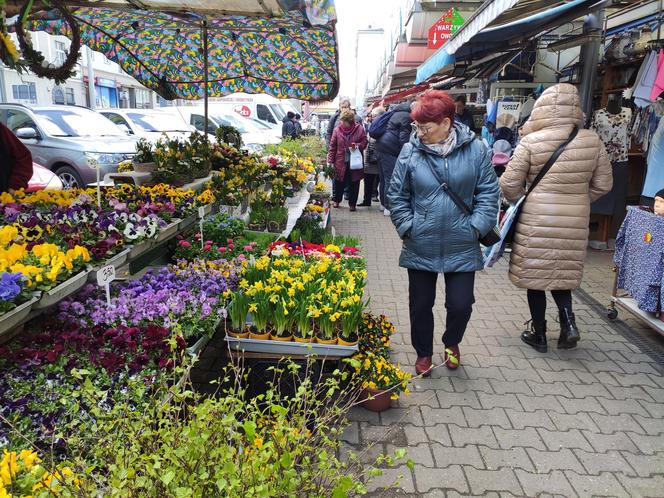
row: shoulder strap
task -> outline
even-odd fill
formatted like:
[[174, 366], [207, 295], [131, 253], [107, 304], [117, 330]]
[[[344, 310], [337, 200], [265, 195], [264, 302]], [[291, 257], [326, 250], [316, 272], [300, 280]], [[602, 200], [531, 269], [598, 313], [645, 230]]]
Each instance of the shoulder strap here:
[[578, 133], [578, 127], [575, 125], [568, 139], [564, 142], [557, 148], [549, 159], [542, 168], [530, 186], [526, 194], [526, 198], [530, 194], [550, 169], [559, 157], [570, 142], [574, 140]]
[[443, 182], [438, 173], [433, 166], [430, 159], [429, 155], [425, 153], [425, 160], [431, 171], [443, 190], [447, 193], [455, 204], [466, 214], [470, 216], [472, 212], [465, 202], [451, 189], [447, 183]]

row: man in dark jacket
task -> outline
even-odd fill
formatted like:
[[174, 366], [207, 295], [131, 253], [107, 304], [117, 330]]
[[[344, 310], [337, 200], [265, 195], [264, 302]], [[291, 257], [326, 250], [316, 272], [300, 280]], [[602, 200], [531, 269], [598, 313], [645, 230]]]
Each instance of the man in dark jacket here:
[[0, 192], [8, 192], [12, 193], [16, 190], [23, 188], [27, 188], [29, 180], [32, 178], [33, 172], [32, 157], [30, 152], [8, 127], [0, 123]]
[[294, 124], [296, 133], [297, 138], [298, 137], [302, 136], [303, 132], [301, 121], [300, 123], [301, 115], [298, 113], [299, 114], [295, 114], [294, 120]]
[[[390, 184], [394, 168], [402, 147], [409, 142], [412, 131], [411, 103], [407, 102], [394, 106], [394, 112], [388, 122], [385, 132], [376, 142], [376, 150], [379, 154], [380, 164], [382, 175], [380, 187], [382, 192], [387, 192]], [[385, 196], [384, 215], [390, 216], [388, 199]]]
[[294, 120], [295, 120], [295, 115], [293, 112], [289, 111], [282, 121], [282, 139], [291, 138], [297, 138], [297, 132]]
[[475, 132], [474, 126], [474, 122], [472, 114], [466, 106], [466, 97], [463, 95], [458, 95], [455, 100], [455, 121], [465, 125], [472, 131]]

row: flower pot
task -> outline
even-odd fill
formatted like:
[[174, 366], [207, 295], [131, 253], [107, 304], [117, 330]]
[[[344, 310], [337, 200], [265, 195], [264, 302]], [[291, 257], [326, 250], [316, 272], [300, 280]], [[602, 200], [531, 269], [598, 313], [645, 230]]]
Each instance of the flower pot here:
[[249, 338], [250, 333], [248, 331], [242, 332], [238, 332], [227, 329], [226, 333], [227, 333], [228, 336], [236, 338], [243, 339]]
[[157, 166], [155, 162], [149, 162], [147, 163], [133, 163], [132, 165], [133, 169], [135, 172], [146, 173], [150, 173], [154, 172], [157, 168]]
[[26, 302], [18, 305], [13, 309], [5, 313], [0, 315], [0, 336], [4, 335], [5, 333], [10, 332], [26, 320], [32, 309], [34, 304], [38, 301], [39, 296], [36, 296]]
[[359, 341], [357, 337], [357, 336], [349, 338], [349, 340], [344, 340], [340, 335], [337, 339], [338, 343], [338, 345], [345, 346], [353, 346], [357, 345]]
[[270, 338], [270, 334], [269, 332], [261, 333], [257, 333], [251, 332], [249, 333], [249, 337], [250, 339], [261, 340], [269, 340]]
[[290, 342], [294, 339], [292, 335], [286, 336], [279, 336], [275, 334], [270, 334], [270, 340], [282, 342]]
[[366, 387], [361, 393], [362, 405], [365, 409], [375, 412], [381, 412], [385, 411], [391, 407], [391, 393], [389, 392], [374, 390]]
[[337, 338], [329, 339], [325, 339], [318, 337], [316, 337], [315, 340], [316, 343], [322, 344], [333, 345], [337, 343]]
[[35, 309], [42, 309], [47, 308], [56, 304], [63, 299], [77, 291], [86, 285], [89, 270], [84, 270], [79, 273], [71, 277], [50, 290], [43, 292], [40, 299], [33, 307]]
[[294, 338], [295, 342], [302, 343], [311, 343], [313, 342], [313, 338], [311, 337], [304, 337], [294, 336]]
[[174, 236], [178, 232], [178, 228], [181, 220], [175, 218], [172, 222], [158, 232], [157, 239], [156, 239], [158, 243], [166, 240]]

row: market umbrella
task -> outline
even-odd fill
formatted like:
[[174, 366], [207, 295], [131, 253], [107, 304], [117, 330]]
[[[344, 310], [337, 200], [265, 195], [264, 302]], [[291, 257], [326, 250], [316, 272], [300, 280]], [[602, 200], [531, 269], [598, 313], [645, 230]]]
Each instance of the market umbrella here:
[[[289, 10], [281, 17], [219, 16], [116, 8], [78, 7], [69, 11], [80, 26], [82, 42], [92, 49], [103, 53], [144, 85], [167, 99], [199, 99], [207, 96], [216, 97], [238, 92], [270, 94], [278, 98], [294, 98], [309, 101], [332, 100], [338, 92], [338, 56], [335, 28], [334, 4], [329, 0], [312, 0], [296, 10]], [[30, 17], [26, 28], [35, 31], [41, 30], [57, 35], [71, 36], [70, 26], [56, 10], [38, 12]]]

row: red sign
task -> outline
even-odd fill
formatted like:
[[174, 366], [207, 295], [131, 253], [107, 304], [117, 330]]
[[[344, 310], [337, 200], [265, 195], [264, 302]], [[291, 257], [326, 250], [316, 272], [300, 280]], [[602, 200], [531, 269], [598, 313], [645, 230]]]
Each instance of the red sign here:
[[251, 110], [248, 106], [242, 105], [243, 106], [238, 106], [234, 108], [234, 111], [244, 117], [250, 117], [251, 115]]
[[451, 8], [433, 25], [431, 27], [428, 32], [428, 48], [433, 49], [437, 49], [443, 46], [459, 28], [463, 24], [464, 20], [455, 8]]

